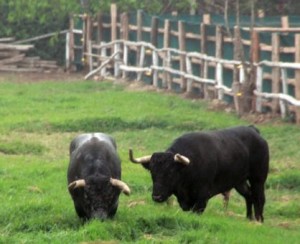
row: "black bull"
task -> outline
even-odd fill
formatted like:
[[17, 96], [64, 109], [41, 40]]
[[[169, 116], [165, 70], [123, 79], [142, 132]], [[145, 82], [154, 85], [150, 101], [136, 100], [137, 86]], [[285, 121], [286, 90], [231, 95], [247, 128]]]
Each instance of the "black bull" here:
[[97, 218], [104, 219], [115, 216], [118, 206], [118, 199], [121, 191], [128, 195], [130, 191], [129, 187], [123, 182], [121, 180], [121, 163], [116, 150], [116, 144], [113, 138], [103, 133], [93, 133], [89, 134], [82, 134], [73, 139], [70, 145], [70, 162], [67, 175], [68, 184], [68, 188], [74, 202], [74, 206], [78, 216], [84, 219]]
[[131, 149], [129, 153], [130, 160], [135, 163], [142, 163], [143, 166], [150, 171], [153, 183], [153, 190], [152, 197], [154, 201], [159, 202], [165, 201], [173, 194], [176, 196], [181, 208], [186, 211], [191, 210], [195, 212], [201, 213], [205, 210], [208, 200], [212, 197], [218, 194], [227, 192], [233, 188], [245, 198], [247, 211], [247, 218], [253, 219], [252, 209], [254, 206], [255, 220], [263, 222], [263, 210], [265, 202], [265, 198], [264, 187], [268, 172], [269, 164], [269, 151], [267, 142], [261, 136], [258, 130], [253, 126], [241, 126], [227, 129], [208, 132], [197, 132], [185, 134], [175, 140], [169, 148], [164, 152], [158, 152], [151, 155], [138, 158], [134, 158]]

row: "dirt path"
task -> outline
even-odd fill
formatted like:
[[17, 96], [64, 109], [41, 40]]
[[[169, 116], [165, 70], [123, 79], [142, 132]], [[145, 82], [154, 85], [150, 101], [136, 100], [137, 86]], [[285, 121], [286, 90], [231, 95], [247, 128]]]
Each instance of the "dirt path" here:
[[76, 72], [72, 73], [68, 73], [61, 71], [62, 72], [48, 73], [33, 73], [29, 72], [17, 73], [19, 72], [12, 73], [4, 72], [0, 72], [0, 81], [5, 81], [24, 82], [29, 82], [50, 81], [66, 81], [81, 80], [85, 77], [83, 73]]

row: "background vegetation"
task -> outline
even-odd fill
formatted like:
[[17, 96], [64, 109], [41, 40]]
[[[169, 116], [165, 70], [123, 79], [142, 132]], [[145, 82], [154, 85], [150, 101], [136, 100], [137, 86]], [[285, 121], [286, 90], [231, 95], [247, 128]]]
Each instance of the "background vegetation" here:
[[[133, 12], [138, 9], [142, 9], [146, 12], [157, 15], [168, 13], [175, 11], [181, 14], [189, 14], [191, 9], [197, 14], [206, 13], [211, 13], [224, 15], [225, 11], [229, 14], [236, 15], [237, 12], [242, 15], [251, 15], [251, 3], [254, 2], [255, 10], [263, 9], [267, 15], [296, 15], [300, 13], [300, 2], [297, 0], [263, 0], [259, 1], [255, 0], [192, 0], [152, 0], [150, 5], [148, 0], [117, 0], [113, 1], [105, 0], [79, 0], [75, 1], [63, 0], [25, 0], [0, 0], [0, 29], [1, 37], [13, 37], [17, 40], [23, 40], [41, 35], [64, 30], [69, 28], [69, 16], [74, 13], [79, 14], [85, 12], [95, 16], [100, 11], [103, 13], [109, 13], [111, 3], [117, 3], [119, 11], [126, 11]], [[58, 34], [50, 38], [40, 40], [34, 42], [35, 48], [30, 54], [40, 56], [44, 59], [51, 59], [56, 60], [63, 64], [64, 60], [65, 46], [65, 36]], [[228, 3], [228, 8], [225, 7], [225, 2]], [[238, 12], [236, 6], [240, 6]]]
[[[151, 177], [141, 166], [130, 163], [128, 159], [128, 149], [132, 148], [137, 156], [163, 150], [177, 137], [186, 131], [216, 129], [239, 125], [248, 125], [249, 122], [239, 119], [235, 115], [212, 109], [203, 101], [184, 99], [177, 95], [154, 92], [134, 84], [128, 85], [107, 82], [79, 81], [63, 81], [30, 83], [24, 82], [16, 82], [14, 76], [0, 80], [0, 203], [0, 243], [86, 243], [90, 242], [129, 243], [265, 243], [299, 243], [300, 233], [300, 180], [299, 147], [300, 139], [299, 126], [285, 124], [276, 120], [257, 125], [263, 135], [269, 142], [271, 153], [270, 171], [266, 188], [267, 201], [265, 208], [265, 221], [263, 225], [248, 221], [245, 217], [245, 204], [243, 199], [233, 190], [227, 212], [223, 208], [222, 196], [217, 196], [209, 201], [207, 209], [202, 216], [182, 211], [173, 197], [168, 203], [158, 204], [151, 201]], [[77, 217], [70, 197], [67, 190], [66, 174], [68, 163], [68, 149], [71, 139], [79, 133], [98, 131], [109, 133], [116, 139], [120, 156], [122, 160], [123, 180], [131, 187], [132, 195], [128, 197], [121, 195], [119, 209], [114, 219], [103, 222], [95, 220], [83, 224]]]

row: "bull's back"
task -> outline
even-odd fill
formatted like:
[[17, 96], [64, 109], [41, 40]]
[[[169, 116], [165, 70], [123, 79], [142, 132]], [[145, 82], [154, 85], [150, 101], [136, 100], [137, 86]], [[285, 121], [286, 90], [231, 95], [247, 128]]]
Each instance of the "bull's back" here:
[[248, 156], [249, 160], [250, 170], [263, 171], [265, 175], [266, 173], [267, 175], [268, 164], [269, 166], [269, 149], [267, 141], [262, 137], [259, 131], [256, 127], [252, 126], [245, 126], [243, 127], [237, 127], [236, 130], [233, 129], [234, 136], [238, 138], [248, 151]]
[[249, 170], [256, 172], [260, 167], [265, 173], [268, 162], [267, 164], [266, 153], [268, 158], [268, 147], [266, 141], [260, 136], [259, 132], [255, 127], [247, 126], [242, 126], [208, 132], [195, 132], [186, 134], [176, 140], [170, 148], [169, 150], [174, 152], [183, 154], [191, 159], [191, 166], [189, 174], [201, 174], [205, 181], [211, 181], [220, 176], [229, 183], [231, 179], [237, 180], [239, 179], [243, 180], [248, 174]]

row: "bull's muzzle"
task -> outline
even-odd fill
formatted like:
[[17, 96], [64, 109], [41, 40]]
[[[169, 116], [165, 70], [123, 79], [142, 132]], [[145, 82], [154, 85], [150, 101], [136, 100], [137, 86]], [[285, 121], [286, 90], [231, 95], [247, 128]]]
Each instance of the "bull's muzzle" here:
[[107, 212], [103, 211], [95, 211], [97, 212], [93, 212], [91, 216], [92, 219], [97, 219], [102, 220], [102, 221], [107, 219], [108, 217], [108, 216]]

